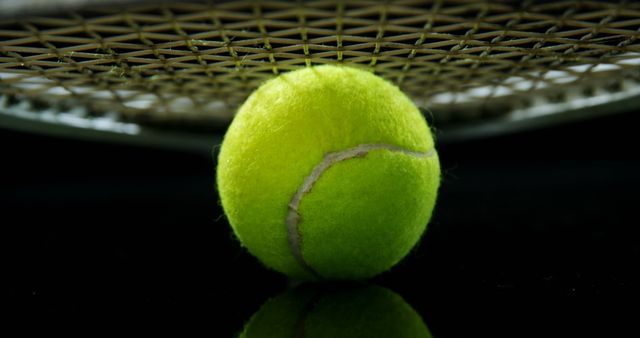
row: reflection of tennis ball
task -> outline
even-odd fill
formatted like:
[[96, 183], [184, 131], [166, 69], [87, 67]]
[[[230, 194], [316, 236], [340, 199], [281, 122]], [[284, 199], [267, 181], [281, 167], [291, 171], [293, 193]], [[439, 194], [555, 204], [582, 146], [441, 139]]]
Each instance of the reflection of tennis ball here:
[[320, 66], [287, 73], [265, 83], [251, 95], [241, 108], [227, 132], [219, 154], [217, 183], [225, 212], [237, 236], [246, 247], [265, 264], [279, 271], [300, 279], [349, 279], [366, 278], [387, 270], [405, 256], [416, 243], [424, 230], [434, 207], [440, 174], [439, 163], [430, 130], [418, 109], [398, 88], [371, 73], [346, 67]]
[[349, 338], [367, 337], [422, 338], [431, 337], [430, 332], [418, 314], [398, 295], [384, 288], [375, 286], [365, 286], [343, 289], [325, 290], [318, 288], [308, 288], [294, 289], [268, 301], [251, 319], [246, 325], [241, 338], [302, 337], [308, 338], [317, 337]]

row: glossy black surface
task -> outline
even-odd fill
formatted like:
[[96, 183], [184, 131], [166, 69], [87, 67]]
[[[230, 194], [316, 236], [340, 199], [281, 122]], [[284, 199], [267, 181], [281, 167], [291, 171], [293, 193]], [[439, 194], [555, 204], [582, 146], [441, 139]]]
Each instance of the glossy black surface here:
[[[638, 114], [627, 114], [519, 134], [438, 147], [444, 172], [441, 193], [435, 215], [419, 247], [395, 269], [370, 281], [400, 295], [423, 319], [435, 337], [513, 336], [634, 336], [639, 279], [640, 233], [637, 219], [640, 161], [637, 143]], [[241, 248], [233, 236], [219, 206], [215, 189], [215, 166], [210, 157], [158, 150], [58, 139], [1, 131], [2, 157], [0, 181], [0, 207], [5, 265], [3, 271], [13, 315], [28, 320], [30, 329], [41, 325], [41, 318], [66, 318], [66, 322], [98, 321], [104, 329], [128, 320], [146, 331], [162, 331], [169, 327], [201, 331], [208, 336], [233, 337], [266, 300], [285, 291], [293, 283], [279, 274], [265, 269]]]

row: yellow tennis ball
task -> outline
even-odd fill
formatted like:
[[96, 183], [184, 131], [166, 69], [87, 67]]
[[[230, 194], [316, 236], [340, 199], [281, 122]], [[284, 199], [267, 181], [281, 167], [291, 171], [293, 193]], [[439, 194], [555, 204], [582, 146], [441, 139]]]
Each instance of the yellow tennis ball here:
[[239, 338], [275, 338], [290, 337], [321, 338], [325, 337], [338, 338], [389, 338], [431, 338], [432, 336], [428, 328], [418, 313], [396, 293], [382, 287], [380, 286], [357, 286], [333, 288], [303, 287], [290, 290], [266, 302], [260, 309], [246, 324]]
[[370, 277], [387, 270], [400, 261], [417, 242], [424, 231], [434, 208], [440, 177], [439, 161], [429, 127], [417, 107], [396, 86], [369, 72], [341, 66], [319, 66], [289, 72], [266, 82], [253, 93], [241, 107], [225, 135], [218, 158], [217, 183], [223, 208], [235, 233], [244, 246], [267, 266], [298, 279], [357, 279]]

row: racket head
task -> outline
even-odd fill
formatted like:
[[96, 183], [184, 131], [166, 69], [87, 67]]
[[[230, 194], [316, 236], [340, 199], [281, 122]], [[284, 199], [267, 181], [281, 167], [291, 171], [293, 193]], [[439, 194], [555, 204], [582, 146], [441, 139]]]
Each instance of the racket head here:
[[438, 139], [443, 142], [469, 139], [633, 109], [640, 105], [640, 45], [636, 39], [640, 28], [640, 3], [620, 1], [508, 2], [482, 1], [397, 1], [386, 3], [363, 1], [241, 1], [215, 3], [194, 1], [31, 1], [3, 1], [1, 13], [10, 13], [0, 19], [0, 125], [37, 132], [201, 150], [218, 142], [238, 106], [261, 82], [287, 71], [320, 64], [341, 64], [368, 69], [396, 84], [412, 98], [437, 128]]

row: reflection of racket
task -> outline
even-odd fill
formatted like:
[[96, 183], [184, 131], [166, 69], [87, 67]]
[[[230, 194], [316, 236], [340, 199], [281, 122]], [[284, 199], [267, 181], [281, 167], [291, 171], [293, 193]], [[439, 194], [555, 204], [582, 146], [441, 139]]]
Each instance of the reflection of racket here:
[[6, 0], [0, 3], [0, 104], [0, 125], [41, 132], [149, 143], [193, 149], [210, 149], [232, 118], [234, 110], [263, 80], [298, 67], [335, 62], [368, 68], [399, 85], [420, 106], [431, 111], [443, 141], [516, 130], [540, 124], [640, 107], [640, 3], [629, 1], [535, 1], [513, 2], [458, 0], [454, 1], [236, 1], [232, 2], [152, 1]]

